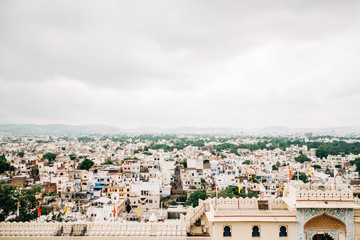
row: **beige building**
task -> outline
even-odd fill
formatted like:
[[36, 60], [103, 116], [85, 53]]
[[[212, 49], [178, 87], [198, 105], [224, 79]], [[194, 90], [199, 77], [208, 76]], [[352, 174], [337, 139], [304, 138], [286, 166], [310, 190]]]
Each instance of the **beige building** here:
[[169, 239], [236, 240], [356, 240], [360, 240], [360, 200], [353, 197], [352, 191], [346, 188], [329, 185], [303, 184], [305, 185], [286, 185], [283, 198], [259, 199], [255, 198], [249, 199], [226, 198], [199, 200], [199, 207], [189, 207], [185, 216], [180, 214], [180, 220], [167, 220], [163, 222], [143, 222], [139, 223], [129, 222], [118, 222], [98, 223], [94, 222], [76, 223], [0, 223], [0, 239], [38, 239], [38, 235], [43, 239], [50, 239], [54, 236], [69, 236], [82, 235], [81, 239]]
[[194, 209], [189, 210], [186, 216], [189, 235], [196, 236], [208, 236], [212, 239], [231, 239], [252, 240], [256, 239], [317, 240], [345, 240], [360, 239], [360, 203], [359, 199], [354, 199], [352, 191], [332, 185], [311, 185], [307, 184], [302, 186], [287, 185], [284, 194], [284, 198], [270, 199], [208, 199], [204, 201], [200, 201], [200, 205]]

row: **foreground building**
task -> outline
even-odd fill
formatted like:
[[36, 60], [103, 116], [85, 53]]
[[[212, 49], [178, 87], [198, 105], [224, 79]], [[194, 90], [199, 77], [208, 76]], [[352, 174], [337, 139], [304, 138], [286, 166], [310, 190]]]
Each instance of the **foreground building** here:
[[346, 188], [332, 185], [303, 184], [305, 185], [287, 185], [282, 198], [266, 199], [246, 199], [226, 198], [201, 200], [196, 208], [189, 207], [185, 216], [181, 215], [180, 220], [168, 220], [164, 222], [141, 223], [125, 222], [93, 223], [95, 222], [69, 223], [0, 223], [0, 239], [54, 239], [54, 236], [78, 236], [73, 239], [183, 239], [199, 238], [204, 239], [238, 239], [245, 240], [264, 239], [303, 240], [360, 240], [360, 200], [353, 197], [352, 191]]

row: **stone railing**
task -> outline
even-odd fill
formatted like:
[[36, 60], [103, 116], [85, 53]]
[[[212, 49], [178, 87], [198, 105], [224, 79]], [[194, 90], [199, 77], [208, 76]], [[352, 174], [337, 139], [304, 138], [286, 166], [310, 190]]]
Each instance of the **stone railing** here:
[[338, 190], [342, 191], [347, 189], [343, 187], [338, 185], [336, 187], [335, 184], [323, 184], [315, 183], [309, 184], [311, 183], [305, 183], [307, 184], [302, 184], [298, 186], [297, 186], [301, 191], [303, 190], [307, 191], [312, 190], [316, 190], [329, 191]]
[[[216, 209], [216, 201], [217, 202], [218, 208], [223, 210], [226, 209], [236, 209], [245, 210], [254, 209], [258, 209], [258, 204], [259, 198], [218, 198], [217, 201], [214, 199], [216, 198], [208, 198], [210, 199], [203, 200], [199, 200], [199, 206], [195, 208], [188, 207], [188, 211], [186, 217], [191, 216], [200, 209], [202, 205], [206, 206], [196, 215], [201, 215], [205, 212], [209, 211], [209, 206], [211, 205], [214, 210]], [[269, 206], [271, 206], [271, 209], [287, 209], [287, 204], [280, 198], [275, 198], [273, 199], [267, 199], [269, 202]]]
[[272, 202], [270, 203], [271, 209], [275, 210], [278, 209], [287, 209], [288, 205], [280, 198], [275, 198], [277, 199], [273, 199], [269, 200]]
[[135, 222], [131, 223], [94, 223], [88, 224], [88, 230], [86, 234], [88, 236], [186, 236], [187, 232], [186, 231], [186, 227], [184, 223], [180, 221], [176, 221], [172, 222], [147, 223], [139, 223]]
[[22, 222], [16, 223], [18, 222], [8, 223], [3, 222], [1, 223], [0, 224], [0, 236], [51, 236], [55, 236], [61, 227], [63, 225], [60, 223], [34, 223]]
[[186, 223], [187, 231], [190, 231], [191, 226], [199, 219], [202, 217], [207, 208], [208, 203], [200, 199], [199, 202], [199, 206], [198, 206], [194, 208], [190, 206], [187, 210], [187, 215], [186, 213], [185, 219]]
[[218, 209], [239, 209], [237, 208], [244, 209], [257, 209], [257, 201], [260, 199], [256, 198], [218, 198], [217, 200], [215, 198], [209, 199], [206, 200], [207, 202], [208, 200], [215, 210], [216, 208], [216, 201]]
[[333, 200], [342, 201], [349, 201], [353, 200], [353, 195], [351, 191], [345, 190], [301, 190], [299, 191], [298, 191], [296, 196], [296, 200], [312, 200], [335, 201]]
[[4, 222], [0, 223], [0, 237], [9, 236], [14, 237], [39, 236], [75, 236], [74, 232], [81, 232], [86, 236], [187, 236], [185, 221], [173, 221], [171, 222], [147, 223], [128, 222], [124, 223], [119, 222], [99, 223], [40, 223], [34, 222], [26, 223], [15, 223], [17, 222], [8, 223]]

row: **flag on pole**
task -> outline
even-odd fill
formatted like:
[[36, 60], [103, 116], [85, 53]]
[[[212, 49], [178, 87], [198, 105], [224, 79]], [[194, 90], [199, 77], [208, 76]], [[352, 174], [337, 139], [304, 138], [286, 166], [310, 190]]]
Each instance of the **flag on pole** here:
[[66, 216], [69, 215], [69, 206], [67, 205], [65, 209], [66, 211]]
[[139, 203], [139, 208], [138, 213], [139, 219], [141, 216], [141, 203]]
[[17, 216], [19, 219], [19, 214], [20, 202], [18, 200], [17, 205]]
[[310, 163], [309, 176], [312, 177], [312, 168]]
[[294, 177], [293, 176], [289, 165], [289, 178], [290, 180]]
[[215, 207], [217, 211], [217, 197], [218, 199], [217, 186], [216, 179], [214, 179], [215, 183]]
[[215, 189], [214, 187], [215, 192], [215, 196], [217, 192], [216, 180], [214, 180], [215, 184]]
[[38, 213], [38, 217], [42, 216], [41, 215], [41, 203], [39, 204]]
[[242, 186], [240, 184], [240, 178], [238, 181], [238, 193], [239, 195], [242, 189]]
[[333, 162], [334, 173], [334, 177], [336, 177], [338, 172], [335, 165], [335, 162]]
[[115, 203], [114, 203], [113, 216], [114, 218], [116, 215], [116, 210]]

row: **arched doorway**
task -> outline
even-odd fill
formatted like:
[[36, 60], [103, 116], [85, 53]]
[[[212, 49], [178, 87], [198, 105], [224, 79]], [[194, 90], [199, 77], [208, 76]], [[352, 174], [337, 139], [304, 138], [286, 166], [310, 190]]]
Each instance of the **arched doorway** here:
[[304, 230], [306, 237], [307, 240], [337, 240], [344, 239], [344, 238], [346, 234], [346, 227], [344, 223], [340, 220], [332, 216], [325, 213], [323, 213], [319, 215], [312, 218], [308, 221], [306, 222], [304, 226]]
[[312, 240], [334, 240], [330, 235], [326, 234], [317, 234], [313, 236]]

